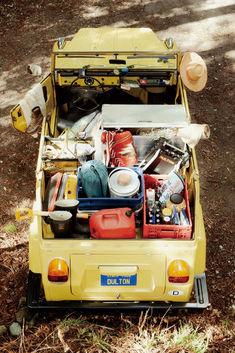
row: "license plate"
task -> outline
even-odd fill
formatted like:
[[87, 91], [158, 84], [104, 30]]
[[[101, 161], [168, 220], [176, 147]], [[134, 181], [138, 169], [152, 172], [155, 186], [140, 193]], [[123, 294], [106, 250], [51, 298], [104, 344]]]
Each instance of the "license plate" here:
[[125, 276], [117, 276], [105, 275], [101, 275], [101, 286], [136, 286], [137, 284], [137, 274], [133, 274], [135, 275]]

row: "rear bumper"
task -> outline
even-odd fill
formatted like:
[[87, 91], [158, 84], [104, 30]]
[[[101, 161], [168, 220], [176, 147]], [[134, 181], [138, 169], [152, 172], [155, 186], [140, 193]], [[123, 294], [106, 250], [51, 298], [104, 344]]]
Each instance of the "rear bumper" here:
[[41, 278], [41, 274], [36, 274], [30, 271], [28, 279], [27, 300], [27, 306], [32, 309], [40, 310], [67, 309], [76, 309], [80, 310], [97, 309], [116, 309], [121, 310], [128, 309], [126, 310], [137, 309], [149, 309], [147, 308], [158, 309], [204, 309], [210, 305], [209, 301], [207, 288], [206, 277], [205, 273], [200, 275], [196, 275], [194, 281], [195, 300], [191, 302], [161, 302], [157, 301], [155, 302], [151, 301], [125, 302], [108, 302], [80, 301], [48, 301], [40, 298]]

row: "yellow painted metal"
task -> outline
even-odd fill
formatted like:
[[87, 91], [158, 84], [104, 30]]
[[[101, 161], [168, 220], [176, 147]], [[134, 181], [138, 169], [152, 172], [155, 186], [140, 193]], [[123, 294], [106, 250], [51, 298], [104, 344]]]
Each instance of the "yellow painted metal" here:
[[[123, 60], [126, 62], [122, 64], [116, 63], [110, 63], [110, 59], [111, 60], [115, 59], [116, 55], [101, 54], [99, 60], [98, 57], [91, 58], [87, 58], [83, 55], [79, 58], [76, 56], [71, 54], [67, 55], [55, 55], [55, 70], [72, 70], [75, 68], [82, 68], [88, 64], [90, 69], [112, 69], [123, 68], [129, 66], [133, 66], [137, 70], [151, 69], [163, 70], [161, 71], [170, 70], [177, 70], [177, 55], [175, 55], [166, 62], [162, 61], [158, 63], [157, 55], [166, 55], [167, 54], [156, 53], [158, 54], [147, 53], [146, 57], [134, 58], [128, 58], [129, 54], [118, 54], [118, 60]], [[152, 58], [148, 58], [147, 55], [156, 55], [154, 62]]]
[[[180, 301], [188, 301], [193, 284], [193, 275], [205, 272], [205, 234], [202, 215], [199, 200], [199, 183], [196, 179], [191, 187], [195, 187], [194, 191], [195, 201], [195, 215], [194, 213], [195, 225], [193, 240], [168, 240], [158, 239], [150, 240], [146, 239], [126, 240], [103, 240], [53, 239], [42, 239], [41, 230], [37, 222], [39, 217], [34, 217], [34, 231], [37, 226], [36, 230], [30, 234], [30, 254], [39, 254], [37, 257], [30, 256], [30, 269], [34, 272], [43, 274], [43, 285], [47, 300], [114, 300], [116, 294], [120, 292], [120, 300], [174, 300], [170, 292], [179, 289], [179, 285], [168, 282], [166, 270], [168, 265], [174, 259], [183, 258], [189, 265], [189, 270], [190, 278], [188, 283], [184, 284], [180, 284], [180, 294], [175, 300]], [[150, 269], [153, 269], [152, 273], [141, 277], [143, 281], [140, 287], [130, 293], [130, 288], [123, 287], [119, 288], [115, 287], [104, 288], [97, 282], [100, 277], [99, 268], [103, 266], [117, 266], [120, 275], [124, 275], [118, 266], [136, 266], [140, 274], [142, 262]], [[70, 265], [70, 277], [68, 282], [62, 284], [58, 287], [54, 284], [49, 282], [47, 278], [47, 267], [50, 260], [55, 257], [63, 257]], [[160, 260], [159, 255], [164, 256], [164, 263]], [[164, 279], [158, 274], [164, 272]], [[51, 238], [50, 231], [46, 236]], [[70, 289], [71, 285], [74, 289], [71, 293]], [[39, 233], [36, 238], [37, 228]], [[152, 280], [150, 287], [150, 276]], [[161, 293], [164, 284], [165, 288]], [[157, 267], [157, 273], [154, 272]]]
[[46, 131], [47, 131], [46, 125], [47, 125], [46, 121], [46, 117], [44, 117], [42, 124], [41, 136], [40, 141], [38, 157], [36, 171], [36, 177], [39, 172], [39, 178], [36, 179], [36, 187], [40, 187], [41, 195], [42, 198], [44, 195], [43, 187], [45, 187], [45, 176], [43, 172], [42, 174], [42, 158], [45, 140]]
[[116, 52], [133, 52], [141, 51], [139, 52], [154, 51], [166, 51], [166, 47], [164, 43], [158, 39], [152, 30], [148, 28], [112, 28], [105, 27], [101, 28], [83, 28], [78, 31], [75, 35], [71, 41], [68, 41], [63, 49], [58, 51], [62, 52], [65, 51], [72, 51], [88, 52]]
[[[31, 233], [30, 238], [30, 268], [33, 272], [42, 273], [43, 279], [43, 285], [47, 300], [115, 300], [115, 295], [119, 290], [122, 294], [122, 300], [174, 300], [167, 292], [177, 289], [177, 284], [169, 283], [166, 272], [167, 266], [173, 259], [182, 258], [189, 264], [189, 268], [190, 278], [188, 284], [180, 284], [180, 290], [184, 292], [181, 298], [177, 297], [177, 300], [184, 301], [188, 301], [193, 284], [194, 274], [205, 272], [205, 264], [201, 261], [204, 254], [202, 247], [202, 239], [195, 239], [187, 241], [171, 240], [143, 240], [143, 239], [131, 241], [125, 240], [106, 240], [48, 239], [36, 238]], [[122, 266], [135, 266], [138, 268], [137, 275], [140, 281], [137, 288], [123, 287], [117, 288], [109, 287], [107, 288], [100, 285], [100, 266], [116, 266], [116, 273], [123, 276]], [[47, 269], [48, 263], [55, 257], [63, 257], [70, 265], [70, 276], [69, 281], [57, 288], [54, 284], [49, 282], [47, 278]], [[38, 256], [33, 257], [37, 252]], [[127, 270], [124, 268], [124, 275]]]
[[52, 232], [50, 224], [48, 224], [44, 221], [42, 221], [42, 226], [43, 234], [45, 239], [54, 239], [54, 233]]
[[[33, 216], [30, 227], [29, 246], [29, 267], [32, 272], [42, 274], [42, 283], [46, 298], [51, 301], [66, 300], [109, 300], [142, 301], [140, 300], [188, 301], [191, 293], [195, 274], [202, 274], [205, 270], [205, 261], [206, 243], [203, 219], [199, 196], [199, 176], [195, 152], [193, 149], [189, 170], [187, 174], [189, 196], [192, 205], [194, 225], [192, 239], [188, 240], [170, 239], [143, 239], [140, 231], [135, 239], [110, 240], [80, 239], [71, 238], [65, 239], [55, 239], [49, 225], [44, 222], [40, 216]], [[174, 76], [171, 83], [176, 85], [176, 78], [178, 83], [178, 94], [181, 98], [186, 110], [189, 122], [190, 117], [185, 89], [180, 79], [176, 75], [174, 71], [178, 69], [179, 63], [176, 45], [169, 51], [162, 41], [156, 38], [154, 33], [146, 29], [103, 29], [88, 29], [80, 30], [73, 40], [67, 43], [63, 49], [59, 50], [56, 43], [53, 48], [52, 61], [52, 71], [60, 69], [74, 68], [80, 68], [86, 65], [96, 65], [102, 71], [102, 65], [114, 66], [108, 63], [114, 52], [123, 51], [119, 58], [139, 67], [143, 68], [156, 66], [156, 70], [167, 68]], [[44, 138], [48, 131], [47, 123], [44, 119], [41, 137], [36, 175], [36, 199], [32, 209], [41, 211], [45, 190], [46, 173], [53, 173], [49, 166], [43, 163], [41, 158], [44, 145]], [[59, 257], [64, 258], [69, 265], [69, 277], [68, 281], [59, 285], [51, 282], [47, 279], [48, 267], [51, 260]], [[169, 264], [175, 259], [183, 259], [189, 266], [189, 279], [188, 283], [178, 285], [174, 283], [169, 283], [167, 271]], [[130, 275], [137, 274], [137, 286], [101, 286], [100, 275]], [[55, 88], [52, 80], [44, 83], [49, 93], [48, 109], [47, 113], [51, 114], [51, 128], [53, 133], [58, 116], [55, 97]], [[126, 59], [132, 52], [164, 55], [171, 54], [175, 56], [168, 63], [158, 62], [156, 58]], [[77, 170], [77, 163], [61, 162], [58, 166], [55, 162], [55, 171], [59, 168], [67, 172]], [[76, 51], [82, 52], [82, 55], [101, 51], [105, 57], [104, 59], [90, 58], [76, 58]], [[76, 174], [72, 178], [72, 185], [65, 193], [68, 197], [76, 198]], [[104, 84], [108, 85], [116, 77], [110, 76]], [[179, 296], [173, 297], [171, 293], [175, 290], [179, 290]], [[65, 52], [73, 53], [73, 57], [64, 57]], [[24, 128], [23, 120], [18, 120], [19, 127]], [[60, 81], [59, 84], [66, 84], [70, 82]], [[119, 68], [124, 65], [117, 64], [113, 65]], [[57, 80], [63, 79], [58, 75]], [[95, 47], [94, 40], [98, 40]], [[15, 108], [14, 114], [18, 112]]]
[[[74, 239], [62, 240], [49, 240], [49, 239], [41, 242], [40, 254], [42, 267], [40, 271], [43, 276], [43, 285], [47, 300], [116, 300], [116, 294], [120, 293], [120, 300], [173, 300], [172, 296], [167, 292], [178, 289], [179, 285], [168, 282], [167, 267], [173, 259], [182, 258], [189, 264], [189, 282], [185, 284], [180, 285], [180, 289], [183, 294], [177, 300], [186, 302], [189, 298], [193, 283], [195, 265], [197, 253], [197, 242], [194, 240], [190, 241], [156, 240], [138, 240], [134, 241], [126, 240], [78, 240]], [[63, 257], [70, 266], [70, 276], [69, 281], [59, 286], [58, 291], [55, 284], [48, 281], [47, 276], [47, 270], [49, 262], [55, 257]], [[137, 286], [101, 286], [100, 279], [100, 274], [111, 275], [131, 275], [137, 273]]]
[[61, 161], [57, 160], [59, 161], [43, 161], [41, 165], [40, 164], [41, 169], [42, 169], [50, 174], [54, 174], [59, 171], [69, 173], [67, 174], [71, 173], [70, 174], [75, 172], [81, 164], [79, 161]]
[[[79, 30], [72, 40], [66, 42], [65, 46], [60, 50], [56, 43], [53, 48], [54, 62], [53, 67], [55, 70], [66, 69], [75, 69], [84, 67], [101, 69], [104, 68], [119, 68], [134, 65], [134, 68], [156, 68], [159, 70], [177, 70], [177, 65], [178, 61], [177, 57], [178, 49], [175, 43], [172, 49], [167, 48], [163, 41], [159, 40], [153, 31], [148, 28], [85, 28]], [[149, 55], [169, 55], [173, 55], [166, 60], [159, 61], [158, 58], [146, 57]], [[125, 64], [117, 64], [110, 63], [110, 60], [115, 58], [126, 61]], [[136, 54], [142, 54], [141, 58], [137, 58]], [[114, 55], [118, 53], [118, 57]], [[91, 56], [92, 53], [96, 55]], [[144, 57], [143, 54], [147, 55]]]
[[[105, 77], [107, 76], [101, 77], [91, 76], [93, 77], [99, 81], [102, 84], [106, 86], [118, 86], [120, 85], [120, 81], [119, 77], [113, 76]], [[63, 76], [60, 74], [58, 74], [57, 81], [59, 85], [71, 85], [72, 83], [76, 78], [76, 76], [74, 77], [67, 77]], [[84, 79], [79, 79], [76, 81], [76, 85], [83, 87], [87, 87], [87, 85], [84, 81]], [[91, 86], [95, 87], [99, 86], [99, 83], [95, 80], [93, 84]]]
[[[191, 122], [191, 118], [189, 110], [188, 102], [185, 88], [182, 82], [180, 75], [178, 77], [178, 83], [177, 92], [178, 96], [180, 92], [180, 94], [181, 100], [183, 105], [184, 105], [188, 122], [190, 123]], [[178, 91], [179, 88], [179, 93]]]
[[65, 197], [65, 199], [76, 199], [77, 193], [77, 176], [75, 175], [68, 175], [67, 183], [66, 184], [64, 193]]
[[21, 106], [18, 103], [10, 112], [11, 117], [14, 128], [22, 132], [26, 132], [27, 126], [26, 120], [23, 113]]
[[25, 208], [20, 208], [16, 210], [15, 215], [16, 220], [23, 220], [29, 218], [30, 218], [34, 215], [43, 215], [39, 213], [42, 213], [37, 211], [33, 212], [33, 210], [27, 207], [23, 207]]
[[42, 88], [45, 90], [46, 90], [46, 101], [45, 99], [46, 107], [46, 114], [50, 114], [55, 106], [55, 94], [53, 81], [53, 77], [50, 73], [41, 83]]
[[[193, 283], [194, 274], [204, 273], [205, 269], [205, 234], [201, 208], [199, 200], [199, 181], [194, 175], [190, 188], [194, 188], [193, 192], [194, 196], [194, 208], [195, 212], [193, 216], [195, 221], [193, 238], [190, 240], [182, 240], [158, 239], [150, 240], [146, 239], [126, 240], [107, 240], [49, 239], [51, 235], [49, 232], [46, 236], [48, 239], [43, 239], [40, 234], [36, 241], [34, 236], [32, 242], [30, 237], [30, 246], [31, 252], [38, 252], [41, 258], [31, 258], [30, 269], [43, 274], [43, 285], [47, 300], [114, 300], [119, 293], [119, 300], [165, 300], [188, 301], [189, 299]], [[139, 268], [136, 275], [140, 277], [139, 287], [130, 290], [129, 286], [105, 287], [101, 286], [99, 282], [100, 276], [100, 268], [104, 269], [104, 266], [108, 266], [108, 270], [114, 265], [116, 274], [123, 275], [121, 265], [125, 273], [128, 266]], [[50, 260], [55, 257], [63, 257], [70, 265], [70, 274], [69, 281], [59, 286], [48, 281], [47, 276], [47, 267]], [[169, 283], [166, 270], [171, 261], [179, 258], [184, 259], [189, 265], [189, 283], [178, 285], [174, 283]], [[171, 292], [175, 290], [179, 290], [180, 286], [180, 295], [173, 299]], [[158, 269], [156, 273], [154, 269]]]
[[68, 52], [75, 53], [79, 52], [88, 54], [93, 52], [98, 53], [100, 52], [105, 53], [117, 53], [121, 52], [130, 53], [137, 53], [139, 52], [144, 53], [149, 52], [153, 53], [157, 52], [166, 53], [174, 53], [178, 51], [175, 41], [172, 49], [168, 49], [164, 42], [160, 40], [152, 30], [148, 28], [112, 28], [104, 27], [102, 28], [82, 28], [77, 32], [71, 41], [67, 41], [63, 49], [59, 49], [56, 42], [53, 48], [53, 53], [61, 53]]
[[[143, 254], [135, 255], [131, 253], [127, 254], [112, 254], [76, 255], [71, 255], [70, 260], [71, 258], [71, 291], [73, 296], [80, 299], [84, 298], [88, 301], [91, 297], [103, 300], [115, 300], [117, 291], [120, 293], [120, 299], [125, 300], [135, 300], [135, 297], [139, 296], [153, 298], [157, 295], [162, 296], [165, 288], [165, 271], [158, 272], [158, 268], [162, 268], [165, 269], [165, 257], [159, 254], [146, 256]], [[120, 276], [129, 276], [137, 273], [137, 284], [134, 291], [132, 286], [102, 286], [100, 283], [100, 279], [101, 275]]]

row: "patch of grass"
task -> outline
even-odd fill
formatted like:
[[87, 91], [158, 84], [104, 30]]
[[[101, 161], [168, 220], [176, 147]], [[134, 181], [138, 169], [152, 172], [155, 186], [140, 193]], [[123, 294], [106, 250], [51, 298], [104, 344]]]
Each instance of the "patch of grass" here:
[[87, 324], [87, 326], [82, 327], [78, 329], [77, 330], [77, 338], [73, 339], [74, 342], [78, 342], [83, 343], [87, 346], [95, 348], [102, 348], [103, 351], [110, 352], [109, 347], [110, 346], [106, 339], [108, 340], [110, 336], [105, 332], [102, 330], [96, 330], [93, 324]]
[[70, 328], [70, 327], [82, 324], [84, 321], [84, 320], [81, 315], [78, 319], [65, 319], [61, 322], [61, 326], [64, 328]]
[[209, 341], [209, 332], [204, 333], [198, 331], [199, 327], [194, 328], [191, 323], [182, 325], [181, 323], [179, 328], [174, 328], [172, 333], [169, 332], [167, 333], [162, 330], [159, 337], [160, 341], [162, 341], [166, 344], [168, 349], [171, 347], [174, 348], [179, 348], [188, 349], [196, 353], [202, 353], [206, 352], [208, 347]]
[[155, 332], [152, 332], [148, 330], [142, 330], [144, 331], [140, 332], [139, 338], [135, 344], [133, 345], [137, 352], [147, 353], [148, 352], [159, 352], [155, 350], [157, 345], [157, 337]]
[[171, 352], [178, 353], [188, 352], [195, 353], [206, 353], [211, 339], [211, 330], [209, 329], [200, 332], [199, 326], [195, 328], [191, 322], [184, 324], [180, 323], [166, 328], [162, 328], [162, 319], [158, 326], [154, 325], [152, 320], [147, 318], [147, 312], [146, 315], [141, 315], [138, 326], [138, 332], [133, 324], [128, 334], [127, 331], [125, 337], [118, 337], [116, 347], [120, 347], [119, 352], [124, 353], [173, 353]]
[[89, 332], [89, 327], [86, 326], [78, 329], [77, 330], [77, 334], [78, 338], [76, 338], [75, 337], [74, 342], [83, 342], [91, 344], [89, 343], [91, 343]]
[[129, 346], [127, 351], [131, 353], [130, 346], [134, 347], [132, 352], [145, 353], [178, 352], [184, 352], [205, 353], [207, 350], [209, 342], [209, 337], [208, 333], [200, 333], [198, 328], [193, 328], [192, 324], [179, 325], [181, 326], [179, 328], [169, 329], [159, 329], [159, 327], [155, 331], [153, 327], [142, 331], [135, 335], [129, 337], [130, 341], [128, 345]]
[[13, 223], [7, 223], [4, 227], [4, 228], [6, 232], [11, 234], [15, 232], [16, 232], [17, 228], [16, 227]]
[[109, 343], [110, 339], [110, 335], [108, 334], [107, 330], [114, 330], [110, 328], [91, 323], [85, 320], [84, 320], [82, 316], [76, 319], [75, 318], [65, 319], [59, 325], [65, 330], [67, 335], [66, 340], [72, 344], [77, 344], [80, 349], [85, 347], [91, 349], [92, 352], [111, 352]]
[[109, 353], [112, 352], [109, 350], [109, 346], [110, 346], [105, 340], [108, 336], [109, 335], [98, 332], [97, 334], [96, 330], [93, 334], [93, 345], [96, 346], [100, 347], [105, 351]]
[[180, 353], [184, 352], [199, 353], [206, 353], [209, 345], [212, 339], [212, 333], [211, 328], [203, 330], [199, 327], [195, 327], [192, 322], [182, 323], [180, 322], [169, 327], [162, 328], [162, 321], [156, 326], [150, 315], [148, 318], [148, 310], [145, 315], [141, 314], [138, 325], [134, 324], [129, 317], [122, 317], [122, 324], [119, 331], [115, 328], [90, 322], [84, 316], [67, 318], [62, 321], [60, 326], [64, 328], [65, 335], [63, 339], [66, 344], [72, 347], [73, 350], [92, 352], [101, 352], [136, 353]]
[[230, 326], [229, 318], [227, 316], [226, 320], [223, 321], [222, 324], [224, 326], [228, 329]]

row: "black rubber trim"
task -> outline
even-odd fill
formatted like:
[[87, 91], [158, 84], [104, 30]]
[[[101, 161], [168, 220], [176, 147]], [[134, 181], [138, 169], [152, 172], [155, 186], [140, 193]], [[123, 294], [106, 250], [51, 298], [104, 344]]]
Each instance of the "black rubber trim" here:
[[26, 300], [27, 304], [30, 308], [37, 307], [39, 304], [39, 300], [41, 284], [41, 274], [36, 274], [30, 271], [29, 272], [28, 279], [27, 296]]

